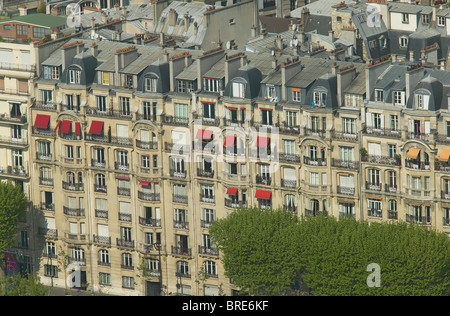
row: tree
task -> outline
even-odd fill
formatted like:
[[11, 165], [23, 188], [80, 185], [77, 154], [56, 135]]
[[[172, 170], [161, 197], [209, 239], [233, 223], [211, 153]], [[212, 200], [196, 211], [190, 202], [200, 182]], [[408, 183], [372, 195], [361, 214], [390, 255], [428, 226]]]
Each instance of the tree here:
[[[388, 295], [417, 296], [450, 295], [450, 242], [445, 234], [436, 232], [421, 226], [402, 223], [372, 223], [357, 221], [352, 218], [338, 218], [321, 215], [299, 218], [283, 210], [239, 209], [227, 217], [213, 222], [210, 228], [211, 237], [221, 251], [226, 276], [232, 278], [236, 286], [251, 294], [262, 295], [295, 295], [307, 293], [313, 295], [343, 295], [347, 296]], [[380, 267], [380, 287], [368, 285], [367, 281], [370, 274], [366, 269], [374, 262]]]
[[46, 6], [44, 0], [41, 0], [39, 5], [37, 9], [37, 13], [44, 13], [45, 15], [46, 11]]
[[233, 279], [234, 284], [253, 295], [278, 295], [292, 290], [292, 286], [296, 281], [298, 268], [297, 251], [298, 245], [295, 241], [296, 231], [296, 219], [294, 215], [285, 211], [265, 210], [251, 208], [237, 210], [225, 218], [214, 221], [210, 229], [210, 234], [214, 243], [223, 254], [222, 260], [227, 276]]
[[0, 254], [3, 258], [1, 251], [10, 246], [14, 243], [16, 231], [20, 220], [25, 217], [28, 201], [20, 186], [16, 185], [11, 182], [6, 182], [0, 181]]
[[50, 294], [50, 289], [46, 288], [40, 281], [39, 277], [29, 273], [26, 277], [18, 274], [14, 276], [9, 276], [4, 280], [0, 281], [0, 296], [46, 296]]

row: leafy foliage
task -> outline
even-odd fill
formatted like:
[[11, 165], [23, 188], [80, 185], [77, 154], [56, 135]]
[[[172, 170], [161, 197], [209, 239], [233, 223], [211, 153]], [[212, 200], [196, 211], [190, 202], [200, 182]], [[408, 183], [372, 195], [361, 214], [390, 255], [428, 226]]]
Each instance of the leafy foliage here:
[[25, 277], [18, 274], [14, 276], [9, 276], [5, 279], [0, 281], [0, 296], [45, 296], [50, 294], [50, 290], [42, 284], [37, 276], [29, 274]]
[[[299, 287], [303, 281], [311, 295], [405, 295], [450, 295], [450, 242], [445, 234], [429, 230], [423, 227], [401, 223], [376, 223], [360, 222], [353, 219], [318, 216], [298, 219], [292, 214], [282, 210], [241, 209], [233, 213], [228, 217], [214, 222], [210, 228], [210, 234], [223, 254], [223, 262], [226, 273], [238, 287], [247, 290], [249, 294], [270, 295], [300, 294]], [[381, 287], [369, 287], [366, 281], [371, 272], [366, 269], [370, 263], [377, 263], [381, 269]]]
[[0, 182], [0, 251], [10, 246], [14, 241], [15, 234], [19, 222], [25, 215], [28, 202], [26, 197], [19, 186], [17, 186], [10, 182]]

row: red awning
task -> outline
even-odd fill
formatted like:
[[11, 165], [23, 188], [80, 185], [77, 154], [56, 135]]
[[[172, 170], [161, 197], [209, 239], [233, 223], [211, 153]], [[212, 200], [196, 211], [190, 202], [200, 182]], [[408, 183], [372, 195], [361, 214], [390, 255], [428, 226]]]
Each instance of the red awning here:
[[37, 114], [36, 117], [34, 125], [34, 127], [41, 129], [48, 129], [50, 119], [50, 115]]
[[212, 131], [210, 130], [198, 130], [196, 137], [198, 139], [211, 139], [212, 135]]
[[55, 128], [55, 131], [58, 129], [61, 124], [62, 121], [58, 121], [58, 122]]
[[60, 131], [63, 134], [69, 134], [71, 126], [71, 123], [73, 123], [69, 120], [63, 120], [61, 124]]
[[255, 197], [255, 198], [266, 199], [270, 199], [271, 197], [271, 191], [261, 190], [256, 190]]
[[150, 181], [141, 180], [140, 183], [140, 185], [145, 186], [149, 186], [150, 185]]
[[78, 122], [76, 122], [75, 125], [75, 135], [80, 135], [81, 129], [80, 123]]
[[260, 147], [267, 147], [270, 141], [270, 138], [268, 137], [259, 137], [258, 135], [257, 140], [257, 146]]
[[237, 188], [233, 188], [229, 187], [227, 190], [227, 194], [230, 195], [236, 195], [238, 190]]
[[102, 133], [102, 129], [103, 129], [104, 122], [100, 121], [92, 121], [91, 126], [89, 132], [91, 134], [100, 135]]
[[234, 143], [236, 136], [226, 136], [224, 143], [224, 146], [228, 147], [232, 147], [234, 144]]

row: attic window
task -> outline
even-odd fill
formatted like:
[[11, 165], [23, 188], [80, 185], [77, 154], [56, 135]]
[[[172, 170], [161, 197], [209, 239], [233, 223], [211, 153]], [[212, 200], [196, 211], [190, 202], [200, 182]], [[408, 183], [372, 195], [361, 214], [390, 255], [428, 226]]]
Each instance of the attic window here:
[[149, 77], [145, 77], [145, 91], [150, 92], [156, 92], [157, 84], [157, 78], [153, 76], [147, 76]]
[[359, 16], [358, 17], [358, 18], [361, 24], [362, 23], [366, 22], [366, 16], [365, 15], [361, 15]]
[[429, 24], [430, 22], [430, 15], [426, 14], [422, 14], [421, 17], [422, 23], [425, 24]]
[[445, 26], [445, 17], [443, 16], [438, 16], [437, 22], [438, 26]]
[[415, 98], [416, 108], [419, 109], [428, 110], [429, 106], [429, 96], [428, 94], [420, 93], [415, 93]]
[[80, 77], [81, 71], [76, 69], [69, 69], [69, 82], [75, 84], [79, 84], [80, 82]]
[[406, 37], [400, 37], [399, 39], [399, 43], [400, 47], [407, 47], [408, 43], [408, 38]]
[[402, 16], [402, 23], [409, 23], [409, 14], [407, 13], [403, 13]]
[[326, 99], [327, 95], [326, 92], [316, 91], [314, 93], [314, 106], [325, 106]]

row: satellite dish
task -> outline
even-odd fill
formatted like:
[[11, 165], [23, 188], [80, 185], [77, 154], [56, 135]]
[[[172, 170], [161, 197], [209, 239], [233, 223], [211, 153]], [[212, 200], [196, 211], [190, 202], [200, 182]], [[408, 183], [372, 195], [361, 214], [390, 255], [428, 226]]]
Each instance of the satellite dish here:
[[230, 49], [231, 48], [231, 44], [230, 41], [227, 41], [226, 46], [227, 49]]

